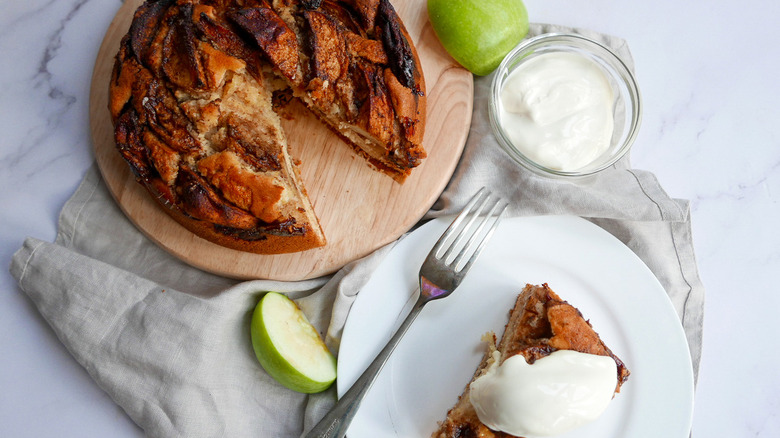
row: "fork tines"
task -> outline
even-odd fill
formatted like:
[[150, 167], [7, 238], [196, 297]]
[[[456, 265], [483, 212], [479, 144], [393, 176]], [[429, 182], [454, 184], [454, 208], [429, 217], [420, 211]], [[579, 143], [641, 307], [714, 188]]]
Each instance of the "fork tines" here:
[[[507, 203], [502, 203], [500, 198], [496, 197], [492, 200], [492, 194], [483, 187], [472, 198], [449, 227], [436, 245], [436, 257], [441, 259], [445, 263], [452, 266], [456, 271], [467, 270], [481, 252], [484, 246], [497, 227], [508, 205]], [[441, 252], [446, 246], [446, 251], [440, 256]], [[487, 225], [492, 222], [491, 226], [486, 229]], [[464, 265], [463, 260], [468, 260]], [[455, 251], [459, 251], [454, 257]]]

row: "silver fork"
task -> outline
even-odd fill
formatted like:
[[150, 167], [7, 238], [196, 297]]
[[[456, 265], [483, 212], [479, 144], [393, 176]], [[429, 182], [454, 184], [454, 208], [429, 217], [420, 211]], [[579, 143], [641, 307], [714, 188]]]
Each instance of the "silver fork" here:
[[[456, 218], [434, 246], [422, 264], [419, 275], [419, 297], [406, 318], [384, 348], [327, 415], [306, 434], [305, 438], [340, 438], [344, 436], [363, 399], [396, 346], [425, 305], [430, 301], [448, 296], [456, 289], [483, 249], [498, 225], [507, 206], [497, 199], [491, 203], [486, 213], [482, 213], [488, 205], [492, 195], [483, 187], [469, 202], [464, 209]], [[492, 220], [492, 225], [486, 231], [485, 228]]]

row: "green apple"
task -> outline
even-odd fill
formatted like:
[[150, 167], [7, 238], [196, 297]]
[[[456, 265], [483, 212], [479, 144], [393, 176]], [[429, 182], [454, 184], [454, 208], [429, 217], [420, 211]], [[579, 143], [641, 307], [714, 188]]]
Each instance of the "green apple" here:
[[527, 35], [529, 28], [527, 11], [522, 0], [428, 0], [427, 5], [429, 18], [435, 32], [447, 52], [464, 67], [476, 75], [487, 75], [497, 67], [508, 52], [513, 48]]
[[256, 357], [266, 372], [284, 386], [295, 391], [305, 393], [314, 393], [324, 391], [336, 380], [336, 359], [330, 352], [315, 329], [297, 305], [284, 295], [269, 291], [261, 299], [254, 310], [251, 323], [251, 338]]

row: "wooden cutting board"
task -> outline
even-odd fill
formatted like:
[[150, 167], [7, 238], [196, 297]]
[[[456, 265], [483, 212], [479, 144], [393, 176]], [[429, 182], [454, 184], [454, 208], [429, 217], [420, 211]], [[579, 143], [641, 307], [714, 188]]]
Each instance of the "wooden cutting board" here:
[[447, 184], [461, 155], [470, 126], [473, 102], [473, 77], [447, 54], [437, 39], [429, 22], [425, 2], [418, 0], [392, 0], [416, 46], [425, 74], [427, 93], [427, 124], [423, 143], [429, 156], [402, 185], [373, 170], [333, 133], [302, 108], [297, 109], [296, 119], [282, 122], [294, 157], [300, 159], [302, 178], [328, 240], [326, 247], [291, 254], [260, 255], [228, 249], [199, 238], [172, 220], [134, 179], [127, 165], [115, 149], [112, 124], [107, 107], [109, 82], [115, 56], [121, 39], [129, 28], [133, 13], [143, 0], [127, 0], [119, 10], [107, 31], [97, 56], [90, 94], [90, 120], [97, 163], [110, 191], [123, 211], [142, 232], [167, 251], [191, 265], [216, 274], [241, 279], [301, 280], [332, 273], [351, 261], [358, 259], [395, 240], [414, 225], [434, 203]]

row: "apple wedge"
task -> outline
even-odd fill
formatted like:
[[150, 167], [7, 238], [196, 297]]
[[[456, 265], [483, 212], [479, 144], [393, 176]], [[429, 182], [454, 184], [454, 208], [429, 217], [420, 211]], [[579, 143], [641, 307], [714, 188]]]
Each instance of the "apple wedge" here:
[[251, 323], [251, 338], [256, 357], [267, 373], [284, 386], [295, 391], [305, 393], [316, 393], [326, 390], [336, 379], [336, 359], [330, 352], [317, 332], [297, 305], [284, 295], [269, 291], [261, 299], [254, 310]]

